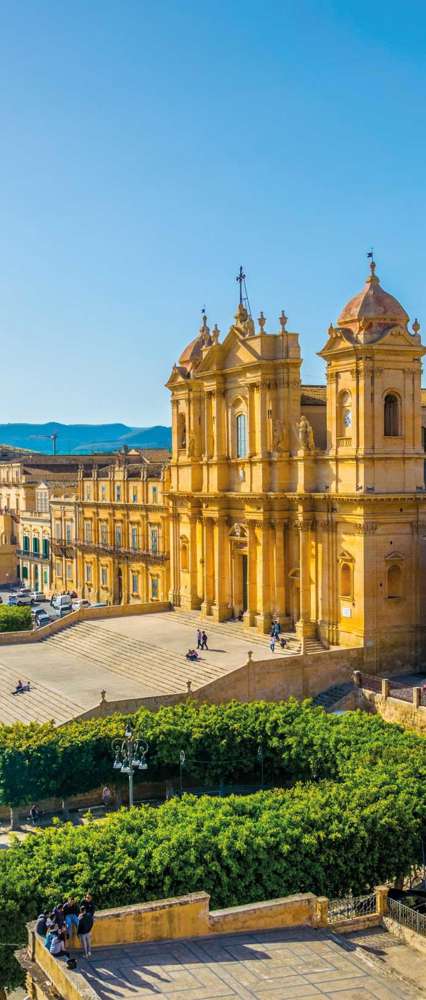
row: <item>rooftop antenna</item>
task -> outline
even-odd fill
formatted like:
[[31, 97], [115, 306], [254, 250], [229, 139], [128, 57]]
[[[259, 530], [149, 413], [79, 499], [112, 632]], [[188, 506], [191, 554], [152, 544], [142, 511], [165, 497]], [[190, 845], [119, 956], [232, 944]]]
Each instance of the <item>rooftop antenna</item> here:
[[240, 266], [239, 272], [236, 278], [237, 283], [239, 283], [239, 302], [240, 306], [245, 306], [247, 310], [248, 315], [252, 318], [251, 310], [248, 295], [246, 283], [246, 274], [245, 274], [242, 266]]

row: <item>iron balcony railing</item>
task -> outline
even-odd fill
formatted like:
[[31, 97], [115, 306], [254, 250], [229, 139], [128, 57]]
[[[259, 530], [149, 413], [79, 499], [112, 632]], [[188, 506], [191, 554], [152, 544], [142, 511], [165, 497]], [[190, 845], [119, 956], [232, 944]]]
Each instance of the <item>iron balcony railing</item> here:
[[160, 551], [142, 549], [136, 546], [126, 546], [101, 542], [97, 542], [87, 539], [82, 540], [78, 539], [74, 544], [79, 548], [90, 552], [110, 554], [114, 557], [120, 556], [126, 558], [133, 558], [148, 559], [160, 562], [166, 561], [169, 557], [169, 553]]
[[21, 549], [17, 548], [17, 556], [29, 560], [39, 560], [48, 561], [50, 557], [50, 553], [36, 552], [32, 550]]
[[376, 894], [372, 893], [367, 895], [357, 897], [349, 895], [340, 899], [329, 900], [328, 908], [329, 922], [332, 923], [337, 921], [376, 913]]
[[426, 937], [426, 915], [413, 908], [409, 907], [397, 900], [388, 897], [388, 915], [397, 922], [422, 936]]

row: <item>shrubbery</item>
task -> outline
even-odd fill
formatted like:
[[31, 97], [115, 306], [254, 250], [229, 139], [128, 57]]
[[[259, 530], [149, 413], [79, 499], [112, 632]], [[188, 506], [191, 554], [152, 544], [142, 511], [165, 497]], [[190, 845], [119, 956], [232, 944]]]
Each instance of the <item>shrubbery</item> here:
[[0, 605], [0, 632], [12, 632], [32, 629], [32, 619], [31, 608], [25, 606], [21, 607], [15, 606]]
[[[198, 705], [190, 701], [152, 713], [144, 709], [132, 716], [136, 735], [144, 737], [149, 744], [147, 780], [155, 780], [178, 776], [179, 753], [183, 749], [186, 755], [185, 773], [192, 784], [218, 785], [252, 780], [259, 781], [258, 746], [263, 748], [265, 783], [282, 785], [300, 781], [343, 778], [356, 764], [366, 769], [384, 756], [395, 755], [402, 761], [411, 753], [413, 761], [419, 754], [424, 764], [425, 743], [423, 739], [362, 713], [349, 713], [339, 717], [325, 714], [322, 710], [291, 699], [287, 702], [214, 705]], [[0, 726], [0, 803], [12, 806], [53, 796], [60, 798], [84, 792], [115, 778], [111, 740], [124, 734], [126, 717], [117, 715], [108, 718], [67, 724], [57, 729], [53, 724]]]
[[[257, 748], [262, 743], [265, 759], [265, 779], [294, 786], [242, 797], [173, 799], [156, 810], [149, 806], [119, 813], [80, 829], [67, 825], [37, 833], [0, 855], [0, 941], [24, 941], [24, 922], [71, 891], [79, 896], [90, 887], [101, 908], [204, 889], [210, 893], [213, 908], [309, 890], [331, 896], [368, 891], [375, 884], [404, 875], [421, 860], [422, 840], [426, 832], [426, 743], [423, 738], [360, 712], [336, 717], [292, 700], [279, 704], [256, 703], [198, 707], [191, 702], [153, 714], [143, 710], [134, 717], [137, 731], [149, 741], [149, 777], [176, 771], [180, 750], [184, 748], [191, 772], [208, 781], [235, 780], [255, 772]], [[32, 797], [83, 788], [112, 778], [110, 738], [123, 732], [124, 718], [116, 718], [70, 725], [57, 730], [47, 726], [1, 727], [0, 750], [3, 799], [13, 786], [22, 797], [29, 782]]]

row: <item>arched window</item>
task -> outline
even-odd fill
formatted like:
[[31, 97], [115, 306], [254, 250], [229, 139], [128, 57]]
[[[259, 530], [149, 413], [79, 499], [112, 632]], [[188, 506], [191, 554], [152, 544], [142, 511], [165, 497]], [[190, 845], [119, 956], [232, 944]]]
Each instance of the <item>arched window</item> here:
[[400, 598], [402, 595], [402, 573], [401, 568], [398, 564], [394, 564], [389, 567], [387, 575], [387, 594], [388, 598]]
[[399, 436], [400, 430], [399, 397], [393, 393], [387, 393], [384, 400], [384, 436]]
[[236, 431], [237, 457], [240, 458], [246, 457], [247, 453], [247, 423], [245, 414], [238, 414], [236, 418]]
[[178, 446], [181, 450], [186, 448], [186, 421], [184, 413], [178, 413]]
[[188, 551], [188, 541], [186, 537], [182, 537], [181, 540], [180, 556], [181, 568], [182, 571], [187, 571], [189, 566]]
[[345, 562], [341, 564], [340, 575], [340, 593], [342, 598], [352, 598], [352, 569], [349, 564]]

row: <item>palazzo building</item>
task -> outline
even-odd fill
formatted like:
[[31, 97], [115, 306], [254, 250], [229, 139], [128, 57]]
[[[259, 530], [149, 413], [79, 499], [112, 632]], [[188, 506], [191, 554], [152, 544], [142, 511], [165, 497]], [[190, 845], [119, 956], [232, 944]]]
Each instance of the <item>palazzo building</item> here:
[[164, 492], [168, 485], [168, 452], [161, 449], [116, 454], [104, 465], [81, 461], [75, 495], [56, 497], [51, 503], [52, 533], [52, 588], [55, 593], [76, 590], [80, 596], [93, 602], [112, 604], [133, 604], [152, 601], [167, 601], [169, 588], [168, 541], [169, 537], [168, 514], [164, 502]]
[[172, 452], [168, 501], [170, 524], [170, 600], [174, 606], [199, 610], [219, 621], [242, 614], [247, 623], [265, 632], [277, 617], [284, 627], [294, 626], [301, 639], [315, 636], [326, 646], [334, 644], [364, 646], [367, 665], [377, 668], [396, 658], [405, 664], [421, 662], [425, 642], [426, 502], [422, 422], [421, 359], [424, 353], [417, 320], [409, 330], [407, 313], [396, 299], [382, 289], [373, 262], [364, 289], [345, 305], [336, 323], [329, 328], [320, 356], [325, 362], [326, 387], [301, 387], [299, 334], [287, 330], [287, 317], [281, 313], [278, 332], [268, 333], [262, 312], [256, 326], [241, 302], [233, 324], [221, 343], [217, 327], [210, 331], [205, 316], [198, 336], [185, 348], [167, 383], [172, 399]]

